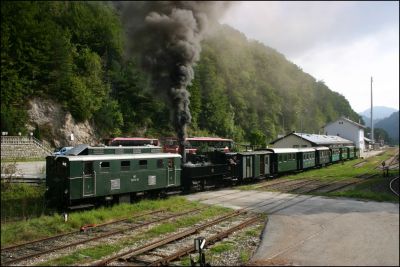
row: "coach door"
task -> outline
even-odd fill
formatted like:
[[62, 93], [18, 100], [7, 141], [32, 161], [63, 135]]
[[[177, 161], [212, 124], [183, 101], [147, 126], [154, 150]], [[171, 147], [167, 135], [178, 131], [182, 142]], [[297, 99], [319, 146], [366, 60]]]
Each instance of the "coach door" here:
[[252, 156], [243, 156], [242, 166], [243, 174], [242, 178], [248, 178], [253, 176], [253, 163]]
[[169, 158], [168, 161], [167, 182], [167, 186], [170, 186], [175, 185], [176, 169], [175, 170], [174, 158]]
[[270, 174], [270, 156], [268, 155], [264, 155], [265, 161], [265, 169], [264, 174]]
[[83, 193], [83, 197], [95, 196], [95, 189], [96, 183], [95, 185], [96, 174], [93, 169], [93, 162], [91, 161], [86, 161], [88, 162], [83, 162], [83, 175], [82, 179]]
[[260, 174], [261, 176], [265, 174], [265, 155], [260, 155]]

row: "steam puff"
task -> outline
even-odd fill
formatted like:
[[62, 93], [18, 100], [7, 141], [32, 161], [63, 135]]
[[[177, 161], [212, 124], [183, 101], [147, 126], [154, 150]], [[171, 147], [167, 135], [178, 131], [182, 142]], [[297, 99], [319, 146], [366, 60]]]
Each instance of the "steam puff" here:
[[123, 23], [127, 31], [128, 43], [130, 50], [140, 55], [142, 68], [149, 73], [151, 84], [155, 91], [165, 97], [171, 107], [173, 123], [178, 138], [181, 144], [186, 136], [186, 125], [191, 122], [189, 93], [186, 89], [194, 77], [193, 67], [200, 58], [201, 44], [209, 24], [209, 19], [215, 20], [229, 4], [225, 2], [198, 2], [184, 1], [180, 2], [170, 1], [160, 2], [123, 2], [113, 3], [120, 12]]

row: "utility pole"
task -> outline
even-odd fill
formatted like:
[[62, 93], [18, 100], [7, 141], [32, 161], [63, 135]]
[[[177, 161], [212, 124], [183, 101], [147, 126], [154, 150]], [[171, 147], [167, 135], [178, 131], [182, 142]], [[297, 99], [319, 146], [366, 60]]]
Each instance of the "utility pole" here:
[[372, 87], [373, 79], [371, 75], [371, 136], [372, 144], [374, 144], [374, 133], [373, 116], [373, 92]]

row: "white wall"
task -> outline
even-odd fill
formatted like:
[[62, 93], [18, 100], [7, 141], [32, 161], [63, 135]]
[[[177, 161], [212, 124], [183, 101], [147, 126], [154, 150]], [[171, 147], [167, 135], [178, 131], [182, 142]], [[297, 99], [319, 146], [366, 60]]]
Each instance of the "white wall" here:
[[311, 143], [294, 135], [290, 135], [280, 140], [273, 144], [273, 147], [276, 148], [293, 148], [295, 144], [296, 145], [299, 147], [310, 147], [312, 146]]
[[324, 129], [325, 134], [330, 135], [337, 135], [346, 139], [353, 141], [355, 146], [360, 149], [362, 154], [364, 147], [364, 130], [361, 128], [345, 120], [339, 119], [339, 120], [326, 126]]

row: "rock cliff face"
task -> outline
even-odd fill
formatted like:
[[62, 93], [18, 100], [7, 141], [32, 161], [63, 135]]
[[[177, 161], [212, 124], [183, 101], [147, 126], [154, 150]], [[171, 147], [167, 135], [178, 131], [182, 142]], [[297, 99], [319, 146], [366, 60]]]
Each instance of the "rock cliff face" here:
[[[35, 98], [31, 100], [30, 99], [28, 108], [29, 122], [26, 127], [32, 132], [38, 128], [41, 134], [43, 141], [48, 142], [52, 147], [72, 146], [80, 144], [84, 144], [95, 145], [99, 143], [98, 138], [95, 133], [94, 126], [88, 121], [77, 123], [69, 112], [65, 111], [60, 104], [48, 99]], [[73, 134], [73, 138], [71, 138], [71, 134]]]

